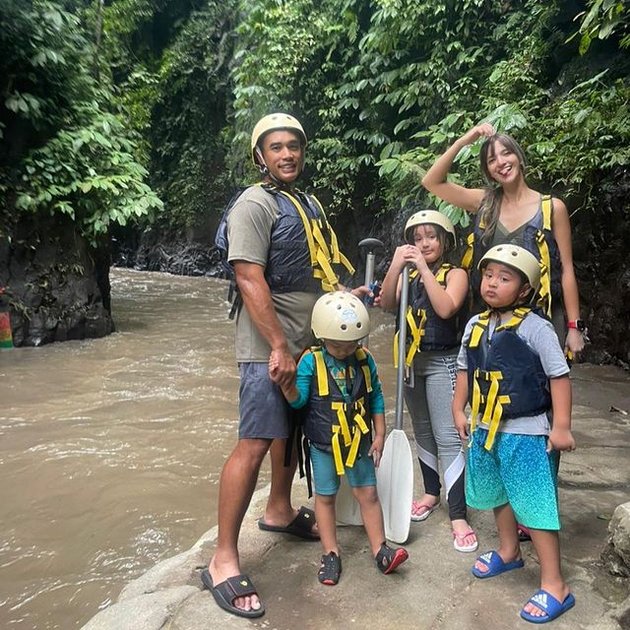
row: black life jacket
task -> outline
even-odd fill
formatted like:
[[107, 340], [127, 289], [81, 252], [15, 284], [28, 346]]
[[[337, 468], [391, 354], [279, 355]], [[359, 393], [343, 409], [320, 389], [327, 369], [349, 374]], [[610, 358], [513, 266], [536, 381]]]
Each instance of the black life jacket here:
[[514, 308], [512, 319], [496, 328], [489, 339], [488, 332], [491, 310], [483, 312], [472, 327], [470, 337], [467, 342], [469, 403], [471, 407], [471, 433], [475, 428], [477, 417], [481, 414], [481, 421], [490, 427], [484, 448], [491, 451], [501, 419], [538, 415], [551, 409], [551, 398], [548, 379], [539, 357], [517, 333], [518, 327], [531, 311], [529, 307]]
[[[562, 300], [562, 287], [561, 283], [562, 267], [558, 246], [552, 231], [552, 212], [553, 208], [551, 195], [543, 195], [541, 199], [541, 209], [527, 225], [522, 234], [522, 238], [513, 243], [526, 249], [536, 257], [541, 263], [541, 277], [538, 304], [550, 318], [551, 316], [552, 300]], [[473, 301], [477, 303], [481, 301], [480, 290], [481, 274], [478, 268], [479, 262], [492, 245], [482, 243], [482, 238], [485, 233], [485, 225], [480, 214], [476, 214], [474, 230], [468, 236], [467, 241], [468, 247], [462, 259], [462, 267], [469, 270]]]
[[[371, 428], [371, 417], [369, 403], [369, 395], [372, 390], [371, 378], [366, 350], [359, 346], [353, 356], [348, 358], [346, 366], [346, 381], [350, 402], [346, 400], [325, 362], [322, 348], [317, 346], [310, 349], [315, 362], [315, 370], [311, 387], [311, 394], [304, 420], [303, 433], [312, 443], [321, 448], [332, 452], [338, 476], [343, 475], [345, 467], [352, 467], [355, 463], [362, 435], [370, 433]], [[350, 382], [350, 367], [354, 368], [354, 379]]]
[[[353, 275], [354, 269], [346, 257], [340, 252], [336, 236], [325, 216], [322, 206], [315, 197], [296, 191], [288, 191], [266, 184], [260, 184], [265, 191], [274, 196], [280, 212], [272, 228], [270, 245], [265, 271], [265, 278], [272, 292], [277, 294], [297, 291], [314, 292], [335, 290], [340, 282], [332, 266], [340, 263]], [[234, 273], [231, 265], [227, 260], [229, 249], [227, 223], [229, 213], [243, 193], [242, 190], [231, 199], [222, 216], [215, 237], [215, 244], [221, 254], [223, 268], [231, 282], [228, 298], [232, 303], [230, 318], [234, 317], [240, 305], [240, 298], [235, 290]]]

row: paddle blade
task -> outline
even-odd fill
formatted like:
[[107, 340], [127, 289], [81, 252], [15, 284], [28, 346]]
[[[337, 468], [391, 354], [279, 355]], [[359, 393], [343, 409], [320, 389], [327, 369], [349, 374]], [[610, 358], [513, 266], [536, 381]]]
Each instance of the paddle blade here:
[[354, 497], [350, 486], [345, 475], [341, 477], [339, 490], [336, 499], [336, 519], [338, 525], [351, 525], [358, 526], [363, 525], [359, 504]]
[[377, 470], [377, 489], [383, 512], [386, 538], [395, 543], [403, 543], [407, 540], [409, 533], [412, 501], [413, 497], [413, 458], [411, 448], [404, 430], [394, 429], [390, 433], [385, 443], [380, 465]]

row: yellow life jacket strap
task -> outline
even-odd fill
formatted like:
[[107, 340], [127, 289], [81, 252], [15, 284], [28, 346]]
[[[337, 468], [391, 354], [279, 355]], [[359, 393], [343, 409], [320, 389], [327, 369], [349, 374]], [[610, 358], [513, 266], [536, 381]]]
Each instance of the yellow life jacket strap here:
[[[425, 333], [424, 329], [426, 322], [426, 313], [424, 309], [420, 309], [418, 313], [420, 320], [418, 325], [413, 315], [412, 307], [408, 307], [406, 316], [407, 328], [412, 338], [411, 342], [405, 356], [405, 365], [409, 367], [412, 363], [415, 355], [420, 349], [422, 338]], [[398, 347], [399, 331], [395, 332], [393, 340], [393, 364], [396, 369], [398, 366]]]
[[[345, 467], [352, 468], [355, 464], [362, 435], [369, 432], [369, 428], [364, 418], [366, 411], [363, 399], [359, 399], [355, 405], [355, 412], [352, 418], [354, 425], [350, 428], [345, 409], [345, 403], [339, 402], [332, 402], [332, 408], [337, 414], [338, 424], [333, 424], [332, 429], [333, 433], [331, 442], [333, 451], [333, 457], [337, 474], [341, 475], [345, 474]], [[349, 447], [348, 454], [344, 463], [340, 439], [343, 438], [343, 444], [345, 448]]]
[[505, 323], [500, 325], [496, 328], [495, 332], [515, 328], [519, 326], [523, 320], [526, 315], [532, 310], [528, 307], [518, 307], [513, 310], [512, 317]]
[[337, 425], [333, 425], [332, 429], [333, 431], [332, 440], [331, 444], [332, 444], [333, 457], [335, 465], [336, 472], [339, 476], [344, 474], [344, 470], [343, 459], [340, 446], [339, 439], [339, 433], [340, 427]]
[[[339, 283], [339, 278], [333, 269], [331, 263], [342, 263], [350, 273], [354, 274], [354, 269], [347, 259], [339, 250], [336, 235], [327, 221], [321, 205], [315, 197], [310, 197], [315, 201], [323, 219], [309, 219], [299, 201], [292, 195], [286, 191], [279, 191], [293, 204], [303, 224], [307, 242], [311, 265], [314, 269], [313, 276], [321, 281], [322, 287], [326, 292], [338, 289]], [[322, 225], [325, 225], [330, 236], [331, 244], [330, 249], [322, 232]]]
[[315, 362], [317, 376], [318, 392], [320, 396], [325, 396], [329, 395], [328, 377], [328, 373], [323, 355], [322, 349], [318, 347], [312, 349], [312, 352]]
[[336, 264], [342, 264], [351, 275], [355, 274], [355, 269], [352, 265], [347, 257], [340, 251], [336, 234], [327, 219], [323, 206], [315, 196], [311, 194], [311, 197], [320, 212], [330, 238], [330, 245], [332, 257], [332, 262]]
[[474, 233], [472, 232], [466, 237], [466, 249], [462, 257], [461, 263], [461, 267], [467, 271], [471, 269], [473, 260], [474, 246]]
[[364, 348], [360, 347], [355, 351], [355, 358], [360, 362], [362, 371], [364, 376], [365, 383], [367, 392], [370, 393], [373, 391], [369, 366], [367, 362], [367, 353]]
[[478, 348], [481, 338], [483, 334], [488, 328], [491, 311], [487, 310], [479, 315], [478, 319], [473, 326], [471, 331], [470, 338], [468, 342], [468, 347], [473, 348]]
[[538, 249], [541, 268], [541, 272], [539, 294], [539, 305], [550, 318], [551, 316], [552, 297], [551, 292], [551, 263], [548, 244], [543, 231], [551, 231], [552, 215], [553, 208], [551, 195], [546, 195], [542, 197], [541, 205], [542, 221], [542, 230], [538, 230], [536, 234], [536, 242]]
[[[471, 433], [475, 430], [480, 407], [484, 404], [484, 411], [481, 422], [489, 427], [488, 434], [484, 447], [488, 451], [492, 449], [498, 429], [503, 413], [503, 405], [511, 403], [510, 395], [503, 395], [499, 394], [502, 377], [502, 373], [498, 371], [484, 372], [478, 369], [474, 371], [473, 380], [473, 393], [471, 405]], [[479, 382], [481, 380], [490, 381], [490, 387], [486, 397], [482, 397]]]

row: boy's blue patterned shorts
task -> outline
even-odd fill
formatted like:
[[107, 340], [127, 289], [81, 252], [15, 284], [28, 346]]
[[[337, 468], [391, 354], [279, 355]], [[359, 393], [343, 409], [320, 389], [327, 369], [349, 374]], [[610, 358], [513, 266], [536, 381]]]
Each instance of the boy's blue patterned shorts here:
[[467, 455], [466, 486], [466, 500], [468, 505], [477, 509], [491, 509], [509, 503], [518, 522], [529, 528], [548, 530], [560, 530], [560, 525], [556, 476], [558, 452], [547, 453], [547, 436], [515, 434], [497, 432], [493, 450], [488, 451], [483, 447], [488, 434], [487, 430], [479, 428], [474, 431]]

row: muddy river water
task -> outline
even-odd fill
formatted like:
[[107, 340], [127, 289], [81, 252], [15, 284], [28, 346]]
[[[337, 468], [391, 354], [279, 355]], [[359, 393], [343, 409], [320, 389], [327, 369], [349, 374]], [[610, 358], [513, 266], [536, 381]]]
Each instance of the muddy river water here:
[[[227, 318], [224, 281], [112, 269], [112, 303], [117, 332], [103, 339], [61, 343], [40, 347], [0, 351], [0, 628], [75, 629], [116, 598], [122, 587], [158, 561], [190, 547], [202, 533], [216, 524], [216, 498], [221, 467], [235, 440], [238, 381], [233, 349], [233, 325]], [[620, 369], [579, 365], [575, 377], [582, 382], [577, 395], [603, 408], [609, 403], [598, 392], [597, 382], [617, 390], [622, 405], [628, 400], [629, 379]], [[389, 410], [393, 410], [395, 378], [391, 362], [392, 317], [375, 310], [371, 346], [379, 364]], [[268, 465], [264, 466], [258, 486], [269, 481]]]

